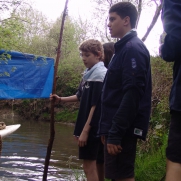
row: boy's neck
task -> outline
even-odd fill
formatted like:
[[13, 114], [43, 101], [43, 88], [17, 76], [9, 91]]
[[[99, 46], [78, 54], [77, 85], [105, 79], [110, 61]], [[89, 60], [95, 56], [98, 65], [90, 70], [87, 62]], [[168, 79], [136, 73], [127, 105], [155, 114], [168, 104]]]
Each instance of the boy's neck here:
[[129, 29], [124, 35], [121, 39], [129, 34], [134, 31], [136, 31], [136, 29], [134, 27], [133, 29]]
[[91, 67], [86, 70], [89, 70], [93, 67], [98, 63], [100, 62], [100, 61], [96, 63]]

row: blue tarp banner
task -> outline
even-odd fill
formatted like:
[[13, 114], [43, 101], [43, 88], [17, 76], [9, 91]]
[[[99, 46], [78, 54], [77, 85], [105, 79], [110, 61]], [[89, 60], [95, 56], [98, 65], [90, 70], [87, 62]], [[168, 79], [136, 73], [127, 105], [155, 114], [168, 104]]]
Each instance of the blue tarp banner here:
[[22, 99], [26, 98], [30, 99], [43, 98], [49, 98], [50, 94], [52, 91], [53, 80], [54, 70], [54, 60], [53, 58], [41, 57], [37, 57], [31, 54], [26, 54], [14, 51], [6, 52], [4, 50], [0, 50], [0, 99]]

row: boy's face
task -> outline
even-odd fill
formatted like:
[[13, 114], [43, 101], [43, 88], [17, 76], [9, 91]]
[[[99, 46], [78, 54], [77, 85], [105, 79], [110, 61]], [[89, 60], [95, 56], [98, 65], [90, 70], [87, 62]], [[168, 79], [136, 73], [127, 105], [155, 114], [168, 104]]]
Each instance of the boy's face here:
[[85, 67], [90, 68], [94, 66], [95, 64], [99, 62], [100, 55], [96, 55], [91, 52], [83, 52], [83, 50], [80, 54], [82, 58], [83, 62], [85, 66]]
[[121, 38], [126, 34], [125, 29], [125, 25], [127, 25], [127, 22], [126, 18], [128, 17], [126, 17], [122, 19], [116, 12], [111, 12], [113, 13], [109, 13], [109, 21], [108, 26], [110, 31], [111, 37], [116, 38]]

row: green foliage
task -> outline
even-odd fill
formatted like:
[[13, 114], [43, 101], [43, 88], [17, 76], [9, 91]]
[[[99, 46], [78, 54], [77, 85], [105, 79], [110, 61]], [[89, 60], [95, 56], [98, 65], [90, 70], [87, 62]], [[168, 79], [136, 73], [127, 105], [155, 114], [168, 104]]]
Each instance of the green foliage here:
[[41, 116], [44, 118], [49, 118], [50, 116], [51, 115], [46, 112], [44, 112], [44, 114], [43, 112]]
[[[165, 151], [167, 143], [167, 134], [164, 134], [163, 138], [162, 139], [162, 145], [158, 147], [158, 144], [156, 148], [155, 145], [157, 143], [153, 143], [152, 148], [152, 150], [147, 153], [146, 151], [146, 154], [143, 150], [140, 154], [140, 151], [138, 150], [136, 157], [135, 170], [135, 180], [138, 181], [148, 181], [146, 180], [155, 181], [159, 181], [165, 176], [166, 164], [166, 160]], [[139, 149], [139, 147], [137, 148]]]
[[77, 116], [78, 112], [78, 110], [75, 110], [71, 112], [69, 110], [65, 109], [59, 112], [55, 115], [55, 120], [61, 122], [71, 122], [71, 123], [76, 121]]
[[[79, 56], [79, 52], [78, 47], [79, 46], [78, 42], [80, 41], [79, 36], [81, 32], [81, 28], [77, 26], [77, 23], [72, 20], [68, 17], [67, 17], [64, 29], [64, 33], [63, 37], [62, 46], [61, 57], [59, 66], [58, 73], [59, 78], [57, 82], [57, 87], [58, 93], [62, 95], [63, 96], [68, 96], [74, 94], [75, 94], [81, 79], [81, 74], [84, 70], [84, 66]], [[55, 50], [57, 46], [56, 41], [58, 44], [59, 31], [61, 19], [57, 19], [57, 20], [53, 26], [54, 27], [50, 30], [49, 39], [53, 41], [54, 39], [54, 48]]]
[[33, 102], [29, 99], [23, 99], [22, 103], [24, 106], [28, 106], [29, 104], [29, 103]]
[[10, 50], [13, 49], [17, 49], [20, 45], [21, 34], [22, 34], [24, 30], [23, 25], [15, 15], [12, 15], [11, 18], [1, 21], [0, 26], [0, 49]]
[[[160, 140], [164, 134], [166, 132], [167, 132], [170, 119], [169, 100], [169, 96], [172, 83], [172, 63], [168, 63], [164, 61], [159, 57], [153, 57], [151, 58], [152, 72], [152, 110], [150, 124], [150, 130], [155, 130], [150, 132], [154, 142], [160, 142]], [[149, 134], [148, 137], [150, 136]]]
[[60, 78], [58, 80], [57, 88], [63, 97], [64, 96], [68, 96], [73, 95], [75, 94], [81, 79], [81, 72], [83, 72], [83, 70], [82, 65], [76, 64], [76, 62], [69, 64], [66, 62], [62, 61], [62, 63], [59, 68], [58, 74]]
[[45, 56], [49, 56], [50, 55], [48, 51], [49, 43], [48, 36], [50, 29], [51, 25], [52, 25], [42, 13], [29, 7], [18, 12], [18, 16], [25, 21], [23, 23], [25, 30], [23, 34], [23, 40], [21, 43], [21, 47], [20, 51], [37, 55]]
[[7, 61], [11, 59], [11, 55], [9, 54], [5, 51], [5, 52], [0, 55], [0, 65], [2, 60], [3, 61], [7, 64], [9, 62]]
[[0, 1], [0, 43], [0, 49], [11, 50], [19, 49], [21, 45], [21, 40], [23, 36], [22, 36], [24, 32], [24, 27], [23, 22], [24, 20], [19, 17], [17, 12], [23, 7], [24, 9], [26, 4], [27, 7], [28, 6], [27, 3], [24, 3], [22, 0], [16, 0], [6, 1], [2, 0], [4, 1]]

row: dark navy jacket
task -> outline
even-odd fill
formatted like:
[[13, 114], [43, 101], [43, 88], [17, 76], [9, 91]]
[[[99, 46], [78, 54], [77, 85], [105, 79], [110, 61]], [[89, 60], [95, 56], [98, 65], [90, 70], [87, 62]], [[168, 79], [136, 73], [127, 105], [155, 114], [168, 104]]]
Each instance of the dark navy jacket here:
[[173, 73], [173, 83], [170, 95], [170, 109], [176, 111], [181, 111], [181, 1], [179, 0], [164, 0], [164, 2], [162, 10], [162, 17], [163, 25], [164, 29], [167, 34], [165, 38], [164, 44], [161, 47], [161, 57], [166, 61], [170, 62], [170, 61], [174, 62]]
[[[150, 56], [148, 51], [142, 41], [137, 37], [137, 33], [134, 31], [124, 37], [119, 41], [115, 45], [115, 54], [110, 63], [108, 69], [105, 79], [103, 87], [102, 97], [101, 104], [101, 117], [99, 125], [98, 135], [108, 135], [108, 142], [115, 144], [120, 144], [122, 137], [126, 134], [130, 135], [134, 135], [142, 139], [145, 139], [147, 133], [150, 116], [151, 104], [151, 94], [152, 90], [151, 83], [151, 77]], [[127, 104], [128, 98], [131, 104]], [[137, 100], [138, 104], [133, 100]], [[122, 108], [123, 106], [124, 110]]]

